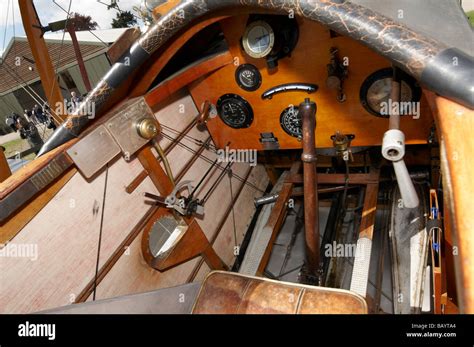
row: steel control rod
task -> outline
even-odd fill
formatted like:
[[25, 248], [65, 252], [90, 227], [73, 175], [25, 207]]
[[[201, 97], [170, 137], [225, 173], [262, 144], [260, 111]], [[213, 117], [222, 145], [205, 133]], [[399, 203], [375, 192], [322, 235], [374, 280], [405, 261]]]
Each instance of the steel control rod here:
[[387, 160], [392, 161], [403, 204], [407, 208], [416, 208], [419, 204], [419, 199], [415, 188], [403, 158], [405, 153], [405, 138], [404, 134], [400, 129], [401, 86], [401, 81], [398, 70], [395, 66], [391, 85], [391, 91], [390, 98], [393, 104], [398, 104], [398, 108], [391, 109], [389, 117], [389, 129], [384, 135], [382, 147], [382, 154]]

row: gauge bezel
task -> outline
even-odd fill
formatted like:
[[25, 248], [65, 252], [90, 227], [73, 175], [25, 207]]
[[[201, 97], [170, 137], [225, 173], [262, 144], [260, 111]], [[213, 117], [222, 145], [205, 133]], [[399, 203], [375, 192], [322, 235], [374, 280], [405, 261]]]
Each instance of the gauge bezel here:
[[286, 127], [284, 125], [284, 119], [290, 109], [294, 109], [295, 111], [299, 113], [299, 110], [297, 106], [289, 106], [282, 111], [280, 115], [280, 124], [281, 128], [285, 131], [285, 133], [295, 138], [300, 139], [302, 138], [302, 133], [300, 134], [299, 135], [291, 131]]
[[[216, 106], [219, 117], [223, 122], [225, 124], [230, 127], [235, 129], [249, 128], [253, 121], [253, 110], [249, 102], [239, 95], [230, 93], [221, 96], [217, 101]], [[223, 103], [228, 101], [231, 100], [246, 110], [245, 115], [245, 120], [242, 125], [238, 126], [234, 125], [222, 116], [222, 111]]]
[[[251, 57], [256, 59], [263, 58], [269, 55], [272, 51], [275, 44], [275, 33], [271, 25], [267, 22], [263, 20], [257, 20], [248, 24], [243, 35], [242, 40], [242, 46], [247, 55]], [[248, 38], [249, 33], [255, 26], [260, 26], [264, 27], [269, 32], [269, 36], [270, 41], [268, 47], [263, 52], [257, 53], [252, 50]]]
[[[235, 78], [236, 82], [241, 89], [251, 92], [259, 89], [262, 83], [262, 76], [260, 72], [256, 66], [252, 64], [242, 64], [237, 67], [237, 68], [235, 72]], [[247, 86], [243, 83], [242, 82], [240, 78], [241, 74], [241, 73], [246, 70], [250, 70], [255, 74], [257, 79], [256, 84], [250, 87]]]
[[[376, 71], [368, 76], [364, 81], [361, 86], [359, 95], [361, 104], [369, 113], [375, 116], [383, 118], [389, 118], [389, 115], [381, 115], [378, 111], [373, 109], [370, 105], [368, 101], [368, 92], [371, 86], [376, 82], [383, 79], [391, 78], [393, 75], [393, 70], [390, 66]], [[401, 71], [400, 70], [401, 81], [405, 82], [411, 90], [412, 98], [411, 102], [419, 102], [421, 98], [422, 91], [416, 80], [411, 76]]]

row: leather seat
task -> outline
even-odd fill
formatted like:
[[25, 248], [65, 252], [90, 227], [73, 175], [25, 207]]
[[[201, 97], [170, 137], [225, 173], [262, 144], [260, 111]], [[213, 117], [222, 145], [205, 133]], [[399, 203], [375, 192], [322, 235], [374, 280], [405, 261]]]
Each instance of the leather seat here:
[[268, 279], [248, 276], [236, 273], [216, 271], [210, 273], [204, 280], [192, 310], [192, 314], [366, 314], [368, 310], [366, 300], [356, 293], [346, 290], [303, 285], [277, 281]]

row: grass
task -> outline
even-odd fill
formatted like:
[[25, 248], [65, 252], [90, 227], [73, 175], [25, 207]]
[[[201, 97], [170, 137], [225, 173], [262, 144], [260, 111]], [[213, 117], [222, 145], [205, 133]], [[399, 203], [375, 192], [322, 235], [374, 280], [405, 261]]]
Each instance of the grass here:
[[[28, 141], [20, 138], [20, 139], [13, 140], [0, 145], [5, 146], [5, 155], [7, 158], [15, 155], [19, 152], [20, 153], [30, 148]], [[36, 157], [35, 153], [31, 153], [21, 158], [24, 160], [32, 160]]]
[[[18, 138], [4, 143], [0, 143], [0, 145], [5, 147], [5, 155], [7, 158], [10, 157], [15, 156], [18, 152], [21, 153], [29, 149], [30, 149], [30, 145], [27, 139]], [[40, 136], [45, 140], [51, 135], [53, 131], [51, 129], [47, 129], [41, 125], [38, 129]], [[35, 153], [32, 153], [22, 157], [22, 159], [27, 160], [32, 160], [36, 157]]]
[[26, 150], [30, 147], [27, 141], [23, 139], [19, 138], [21, 139], [12, 140], [1, 145], [5, 147], [5, 155], [7, 158], [14, 155], [18, 152], [22, 152]]

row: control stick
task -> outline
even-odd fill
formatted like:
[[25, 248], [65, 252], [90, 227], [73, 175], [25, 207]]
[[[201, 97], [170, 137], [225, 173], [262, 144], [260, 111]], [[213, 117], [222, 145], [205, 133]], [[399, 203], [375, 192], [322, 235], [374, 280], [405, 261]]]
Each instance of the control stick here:
[[[400, 107], [390, 108], [389, 130], [385, 132], [382, 145], [382, 154], [385, 159], [392, 161], [403, 204], [406, 208], [416, 208], [419, 204], [419, 199], [403, 158], [405, 154], [405, 138], [404, 134], [400, 129], [400, 115], [399, 113]], [[390, 96], [392, 103], [400, 105], [400, 92], [401, 84], [396, 68], [394, 67], [394, 73], [391, 86], [392, 87]]]

